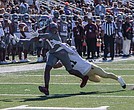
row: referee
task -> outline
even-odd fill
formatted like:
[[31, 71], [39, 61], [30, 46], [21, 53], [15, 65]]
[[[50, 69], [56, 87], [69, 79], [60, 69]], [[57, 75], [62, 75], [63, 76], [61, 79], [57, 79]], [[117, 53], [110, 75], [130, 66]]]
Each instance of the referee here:
[[109, 52], [110, 50], [110, 54], [111, 60], [114, 60], [114, 42], [115, 36], [117, 29], [116, 25], [114, 21], [112, 21], [112, 16], [111, 15], [107, 15], [106, 17], [106, 21], [102, 24], [102, 31], [104, 38], [104, 47], [105, 45], [104, 52], [104, 56], [103, 60], [106, 61], [107, 59], [107, 55]]

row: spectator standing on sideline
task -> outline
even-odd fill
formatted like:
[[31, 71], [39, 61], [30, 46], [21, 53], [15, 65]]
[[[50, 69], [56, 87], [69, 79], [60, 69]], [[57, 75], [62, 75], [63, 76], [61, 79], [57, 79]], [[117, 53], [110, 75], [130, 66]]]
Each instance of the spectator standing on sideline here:
[[[19, 56], [19, 60], [21, 60], [18, 62], [29, 62], [29, 60], [27, 58], [29, 48], [32, 42], [30, 40], [32, 36], [31, 35], [32, 29], [31, 25], [31, 21], [29, 19], [29, 15], [28, 14], [24, 14], [23, 17], [23, 21], [20, 21], [19, 26], [20, 31], [21, 35], [20, 39], [21, 39], [19, 43], [19, 50], [18, 48], [19, 54], [18, 52]], [[23, 59], [22, 53], [24, 53], [24, 57]]]
[[92, 58], [90, 59], [94, 59], [95, 55], [96, 48], [96, 44], [97, 38], [96, 39], [98, 32], [98, 31], [97, 27], [95, 23], [93, 23], [92, 18], [88, 18], [88, 24], [84, 27], [86, 40], [87, 46], [87, 59]]
[[123, 23], [122, 19], [118, 17], [119, 16], [121, 15], [118, 15], [116, 21], [117, 28], [117, 32], [115, 40], [116, 46], [116, 53], [115, 51], [116, 55], [116, 56], [120, 56], [122, 53], [123, 41], [122, 28], [122, 23]]
[[77, 51], [81, 57], [82, 55], [82, 43], [84, 35], [84, 29], [80, 23], [81, 22], [76, 21], [75, 24], [76, 25], [73, 29], [74, 40], [76, 49], [77, 49]]
[[6, 48], [5, 50], [6, 47], [5, 42], [3, 40], [4, 36], [4, 32], [1, 22], [0, 23], [0, 64], [6, 63], [5, 62], [5, 54]]
[[15, 63], [16, 62], [15, 57], [16, 53], [18, 49], [17, 50], [19, 43], [18, 44], [20, 37], [19, 23], [19, 19], [18, 21], [19, 18], [17, 14], [13, 14], [12, 17], [12, 21], [11, 26], [15, 28], [12, 28], [11, 34], [13, 37], [11, 41], [12, 46], [11, 44], [12, 48], [11, 47], [12, 58], [12, 63]]
[[112, 16], [111, 15], [107, 15], [106, 17], [106, 21], [102, 24], [102, 28], [104, 39], [104, 48], [105, 46], [104, 51], [104, 56], [103, 60], [107, 60], [107, 55], [109, 52], [108, 50], [110, 49], [110, 54], [111, 60], [114, 60], [114, 42], [115, 36], [117, 29], [116, 25], [114, 21], [112, 21]]
[[133, 27], [131, 21], [130, 23], [130, 18], [131, 17], [127, 16], [125, 21], [122, 26], [122, 31], [124, 39], [123, 42], [123, 56], [126, 57], [130, 56], [130, 49], [131, 41], [133, 37]]
[[[83, 49], [83, 56], [86, 56], [86, 53], [87, 49], [86, 51], [87, 47], [86, 46], [85, 35], [83, 39], [83, 45], [82, 43]], [[85, 27], [85, 25], [89, 24], [88, 23], [88, 17], [89, 16], [85, 15], [82, 22], [82, 26]], [[84, 34], [85, 34], [85, 33], [84, 32]]]
[[101, 23], [100, 19], [96, 19], [96, 22], [95, 22], [97, 26], [98, 32], [96, 46], [97, 58], [101, 57], [100, 56], [101, 47], [102, 41], [101, 28]]
[[4, 33], [5, 35], [3, 39], [6, 45], [6, 51], [5, 56], [4, 56], [6, 60], [9, 60], [10, 50], [11, 37], [10, 36], [12, 28], [11, 25], [10, 14], [6, 12], [3, 14], [2, 28], [3, 26]]

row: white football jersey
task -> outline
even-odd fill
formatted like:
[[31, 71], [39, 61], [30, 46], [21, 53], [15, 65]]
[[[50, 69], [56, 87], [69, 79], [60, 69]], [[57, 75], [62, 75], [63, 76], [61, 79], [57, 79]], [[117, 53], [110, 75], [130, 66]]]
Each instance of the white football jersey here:
[[71, 62], [71, 64], [73, 68], [74, 69], [79, 71], [84, 75], [86, 75], [89, 70], [90, 72], [91, 66], [91, 64], [80, 56], [75, 50], [76, 54], [68, 54]]
[[71, 63], [71, 64], [73, 68], [74, 69], [79, 71], [84, 75], [86, 75], [89, 70], [90, 72], [91, 66], [90, 62], [89, 62], [81, 57], [77, 52], [75, 48], [73, 47], [75, 46], [72, 47], [64, 43], [61, 44], [61, 45], [68, 53]]

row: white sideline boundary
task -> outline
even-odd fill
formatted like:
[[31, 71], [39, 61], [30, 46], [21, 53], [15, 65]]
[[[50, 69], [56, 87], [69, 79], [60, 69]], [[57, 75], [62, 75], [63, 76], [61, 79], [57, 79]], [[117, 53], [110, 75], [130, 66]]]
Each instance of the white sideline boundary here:
[[[77, 95], [77, 97], [85, 97], [98, 98], [134, 98], [134, 96], [123, 96], [109, 95]], [[0, 94], [0, 96], [12, 96], [15, 97], [13, 96], [20, 97], [39, 97], [42, 95], [40, 94]], [[59, 96], [68, 96], [68, 97], [71, 95], [67, 94], [59, 94]], [[56, 97], [56, 95], [50, 95], [45, 97], [48, 97], [46, 98]]]
[[[27, 67], [23, 66], [21, 66], [15, 67], [17, 66], [14, 66], [10, 67], [0, 67], [0, 74], [10, 73], [21, 72], [27, 71], [40, 70], [45, 68], [43, 67], [35, 67], [29, 66], [31, 67], [25, 66]], [[125, 70], [128, 71], [126, 70], [133, 71], [134, 69], [134, 68], [104, 68], [104, 70]], [[58, 68], [60, 69], [64, 69], [63, 66], [62, 68]], [[12, 69], [11, 70], [11, 68], [12, 68]], [[22, 68], [23, 68], [23, 69], [22, 70]], [[57, 70], [58, 70], [58, 69], [57, 68]]]
[[1, 109], [4, 110], [108, 110], [106, 109], [110, 106], [103, 106], [95, 108], [75, 108], [61, 107], [28, 107], [28, 105], [23, 105], [19, 106], [10, 108]]

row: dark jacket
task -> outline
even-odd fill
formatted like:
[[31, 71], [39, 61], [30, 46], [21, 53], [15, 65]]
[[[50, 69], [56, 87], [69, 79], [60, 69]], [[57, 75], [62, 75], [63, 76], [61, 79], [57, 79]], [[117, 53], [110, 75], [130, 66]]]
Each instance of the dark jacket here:
[[74, 38], [79, 39], [81, 39], [82, 41], [84, 34], [84, 28], [80, 25], [77, 26], [73, 28]]
[[132, 39], [133, 35], [133, 28], [131, 23], [125, 22], [124, 24], [123, 22], [122, 29], [123, 36], [125, 39], [125, 37], [130, 40]]

